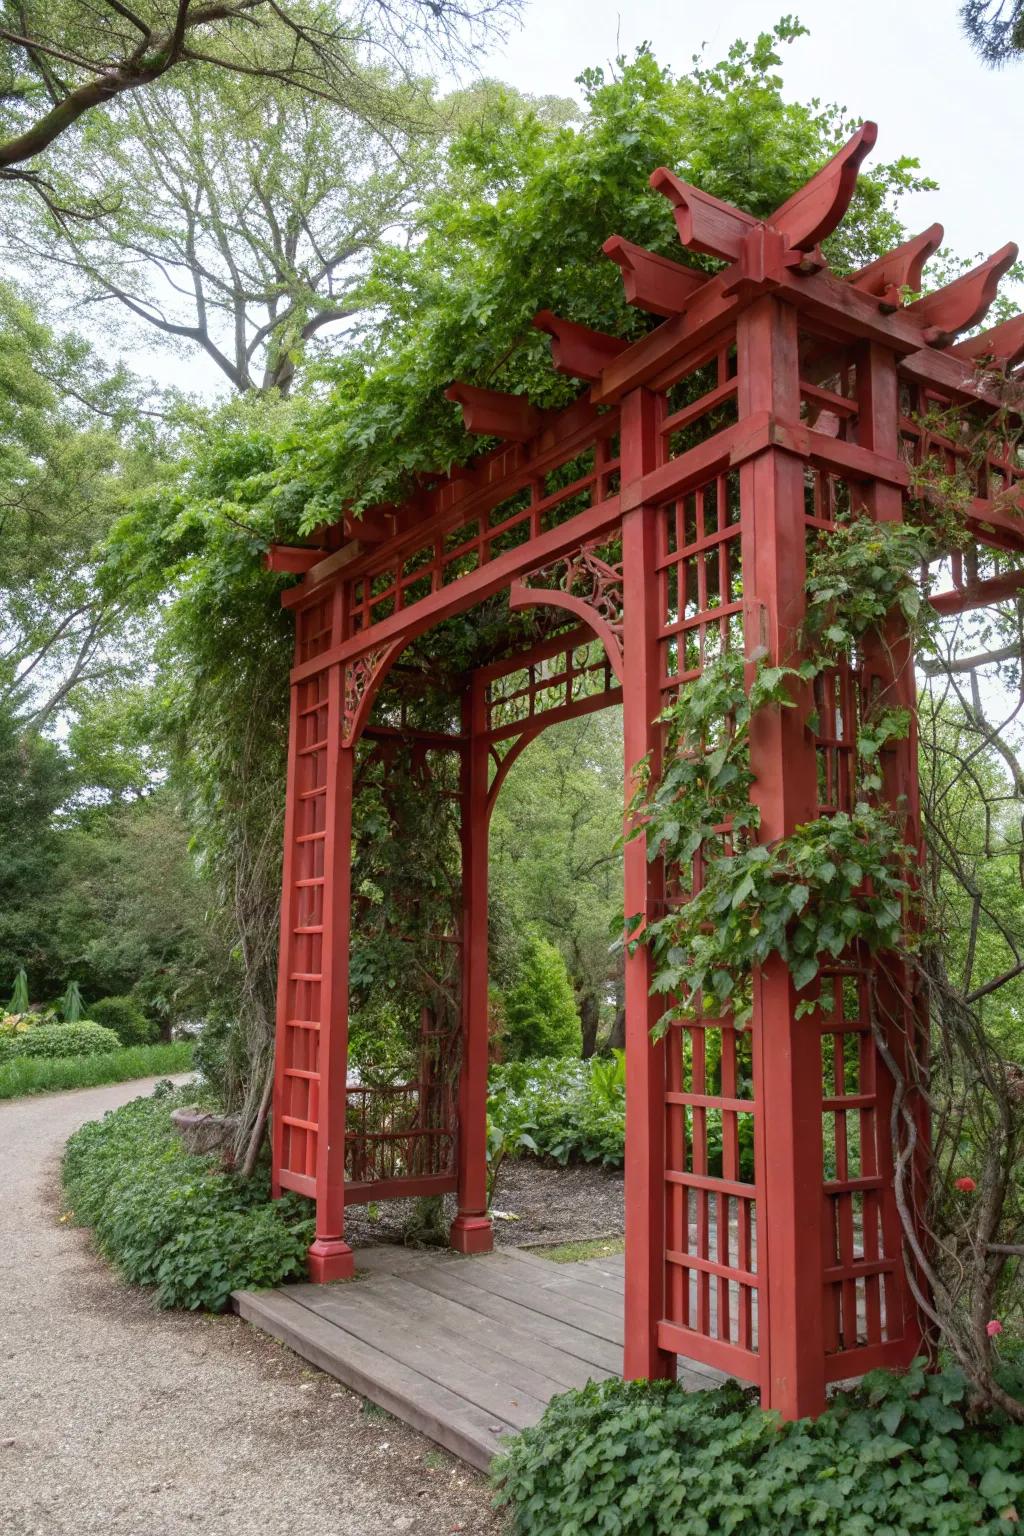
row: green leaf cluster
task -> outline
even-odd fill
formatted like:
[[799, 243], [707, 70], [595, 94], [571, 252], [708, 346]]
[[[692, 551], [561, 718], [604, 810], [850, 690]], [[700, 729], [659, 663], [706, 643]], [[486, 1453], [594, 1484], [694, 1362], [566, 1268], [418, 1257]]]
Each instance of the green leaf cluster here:
[[[905, 843], [893, 814], [860, 801], [852, 813], [841, 812], [798, 826], [790, 837], [773, 844], [750, 844], [734, 855], [708, 860], [702, 886], [680, 910], [648, 926], [645, 936], [655, 956], [656, 972], [651, 991], [674, 996], [674, 1004], [660, 1022], [662, 1032], [671, 1018], [692, 1016], [698, 1003], [705, 1014], [729, 1008], [737, 1026], [748, 1022], [752, 1007], [749, 979], [753, 968], [777, 955], [787, 964], [798, 991], [812, 986], [822, 966], [858, 946], [869, 954], [903, 945], [905, 916], [914, 894], [911, 881], [914, 853]], [[810, 992], [798, 1006], [798, 1012], [813, 1012], [818, 999]]]
[[806, 586], [807, 604], [802, 643], [819, 670], [847, 656], [869, 631], [879, 631], [890, 614], [898, 612], [918, 636], [935, 628], [938, 620], [922, 596], [919, 572], [941, 553], [943, 546], [934, 528], [913, 521], [877, 522], [863, 514], [837, 520], [831, 529], [820, 532], [809, 554]]
[[784, 1423], [755, 1406], [753, 1393], [733, 1382], [709, 1391], [689, 1392], [671, 1383], [607, 1380], [553, 1399], [539, 1422], [514, 1439], [494, 1467], [499, 1502], [510, 1507], [515, 1536], [744, 1536], [918, 1536], [1007, 1536], [1017, 1528], [1024, 1487], [1024, 1429], [997, 1416], [971, 1423], [966, 1382], [957, 1370], [927, 1373], [919, 1360], [904, 1376], [873, 1372], [853, 1391], [839, 1392], [819, 1419]]
[[216, 1158], [188, 1154], [171, 1124], [170, 1113], [186, 1096], [172, 1091], [134, 1101], [83, 1127], [69, 1140], [63, 1166], [66, 1201], [77, 1222], [93, 1228], [97, 1246], [132, 1284], [154, 1287], [158, 1306], [219, 1311], [226, 1309], [234, 1289], [271, 1286], [306, 1275], [306, 1252], [315, 1228], [308, 1203], [293, 1196], [271, 1202], [267, 1169], [245, 1182], [219, 1170]]
[[491, 1068], [487, 1114], [498, 1146], [515, 1154], [518, 1150], [550, 1158], [563, 1165], [572, 1162], [596, 1162], [615, 1169], [623, 1166], [625, 1145], [625, 1063], [621, 1050], [605, 1057], [594, 1056], [587, 1060], [550, 1058], [511, 1062]]

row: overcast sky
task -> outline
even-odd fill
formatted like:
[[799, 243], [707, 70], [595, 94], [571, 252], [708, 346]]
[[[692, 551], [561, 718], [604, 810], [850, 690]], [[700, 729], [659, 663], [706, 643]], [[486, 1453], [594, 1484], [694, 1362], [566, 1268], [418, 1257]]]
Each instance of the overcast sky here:
[[[940, 191], [908, 199], [903, 205], [906, 222], [915, 231], [938, 219], [944, 224], [948, 243], [962, 253], [992, 252], [1011, 238], [1024, 245], [1024, 61], [995, 72], [981, 65], [960, 30], [957, 0], [811, 0], [794, 10], [812, 34], [783, 49], [785, 90], [789, 99], [837, 101], [858, 118], [872, 118], [880, 125], [876, 157], [916, 154], [924, 171], [940, 183]], [[608, 63], [619, 50], [629, 55], [640, 42], [650, 40], [659, 61], [683, 73], [698, 50], [716, 61], [737, 37], [750, 38], [771, 26], [785, 7], [758, 0], [632, 0], [526, 0], [522, 27], [480, 60], [480, 71], [535, 94], [579, 94], [573, 78], [586, 66]], [[213, 364], [172, 360], [155, 352], [150, 356], [134, 355], [134, 366], [163, 380], [196, 390], [218, 388]]]
[[[937, 218], [945, 225], [947, 240], [959, 249], [992, 251], [1014, 236], [1024, 246], [1024, 62], [994, 72], [980, 63], [960, 30], [957, 0], [813, 0], [793, 9], [812, 34], [783, 49], [785, 89], [791, 99], [837, 101], [858, 118], [872, 118], [880, 125], [876, 155], [886, 159], [902, 153], [915, 154], [942, 189], [905, 205], [923, 227]], [[711, 61], [720, 58], [735, 38], [750, 38], [770, 27], [786, 7], [757, 0], [634, 0], [533, 0], [525, 8], [525, 26], [487, 61], [491, 71], [525, 90], [566, 93], [580, 63], [602, 63], [616, 54], [616, 37], [627, 55], [643, 40], [652, 41], [657, 58], [679, 72], [686, 69], [693, 53], [703, 50]]]

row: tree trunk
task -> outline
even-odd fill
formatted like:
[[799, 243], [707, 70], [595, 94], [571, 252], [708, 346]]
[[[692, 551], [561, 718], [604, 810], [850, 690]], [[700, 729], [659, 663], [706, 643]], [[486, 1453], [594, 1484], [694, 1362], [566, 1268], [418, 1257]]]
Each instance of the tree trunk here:
[[587, 1059], [593, 1056], [596, 1048], [599, 1019], [599, 1006], [597, 997], [590, 991], [581, 996], [579, 1007], [582, 1027], [582, 1057]]

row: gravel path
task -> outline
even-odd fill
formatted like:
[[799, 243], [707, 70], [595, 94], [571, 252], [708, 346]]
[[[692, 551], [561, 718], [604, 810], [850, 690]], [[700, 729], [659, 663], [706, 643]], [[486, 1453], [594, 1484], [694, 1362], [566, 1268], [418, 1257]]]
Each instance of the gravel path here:
[[63, 1142], [78, 1125], [150, 1089], [150, 1081], [0, 1103], [0, 1531], [5, 1536], [268, 1536], [311, 1531], [329, 1536], [373, 1536], [400, 1531], [415, 1536], [489, 1536], [502, 1530], [483, 1479], [397, 1421], [373, 1408], [237, 1318], [156, 1312], [145, 1295], [124, 1286], [91, 1251], [86, 1233], [58, 1222], [58, 1165]]

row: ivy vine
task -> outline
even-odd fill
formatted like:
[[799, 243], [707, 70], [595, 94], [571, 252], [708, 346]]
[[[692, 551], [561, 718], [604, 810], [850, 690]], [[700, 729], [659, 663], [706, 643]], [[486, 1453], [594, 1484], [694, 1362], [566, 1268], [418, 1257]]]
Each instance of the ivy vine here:
[[[663, 769], [655, 782], [645, 763], [632, 806], [633, 833], [646, 839], [649, 860], [663, 859], [670, 876], [667, 912], [643, 926], [636, 917], [627, 925], [630, 942], [647, 944], [655, 961], [651, 991], [671, 1001], [653, 1030], [660, 1037], [672, 1021], [728, 1009], [739, 1027], [752, 1015], [752, 972], [774, 955], [782, 957], [799, 992], [798, 1017], [820, 1006], [813, 985], [823, 966], [854, 949], [873, 953], [905, 945], [908, 914], [917, 907], [916, 852], [905, 841], [898, 810], [876, 802], [882, 786], [882, 753], [910, 731], [910, 712], [880, 700], [867, 699], [857, 728], [853, 810], [820, 816], [772, 843], [759, 842], [760, 812], [751, 799], [750, 723], [758, 710], [793, 708], [795, 690], [855, 660], [870, 632], [884, 643], [886, 621], [897, 612], [918, 636], [936, 621], [917, 584], [920, 571], [936, 558], [944, 532], [917, 522], [880, 523], [855, 514], [820, 535], [809, 555], [806, 612], [801, 638], [804, 658], [797, 667], [770, 666], [728, 651], [711, 661], [660, 716], [666, 727]], [[819, 730], [817, 711], [810, 712], [806, 726]]]

